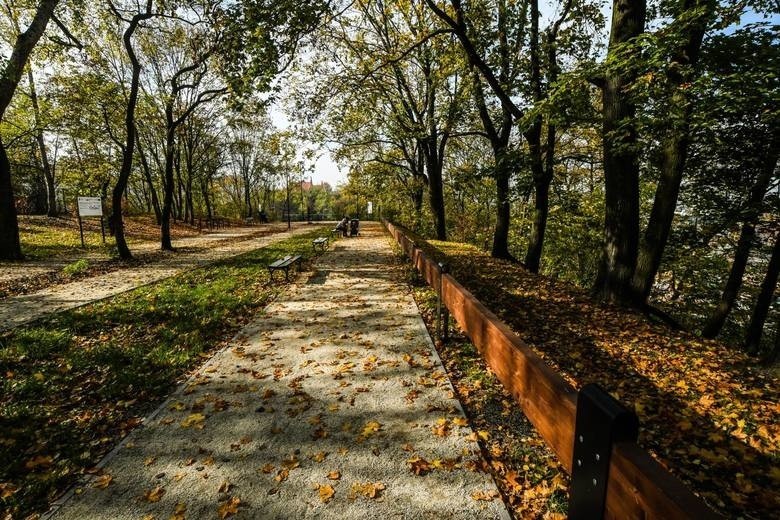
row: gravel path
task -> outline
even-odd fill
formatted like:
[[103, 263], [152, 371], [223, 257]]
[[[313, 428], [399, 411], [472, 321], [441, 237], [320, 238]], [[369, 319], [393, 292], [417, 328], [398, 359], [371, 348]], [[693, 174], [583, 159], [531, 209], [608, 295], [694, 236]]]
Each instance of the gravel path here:
[[[128, 267], [65, 284], [54, 285], [32, 293], [0, 299], [0, 331], [9, 330], [49, 314], [75, 308], [105, 298], [172, 276], [182, 271], [244, 253], [310, 230], [311, 226], [297, 225], [289, 232], [285, 230], [260, 236], [251, 236], [260, 232], [257, 228], [235, 228], [201, 237], [192, 237], [178, 240], [173, 245], [181, 251], [162, 254], [158, 260], [133, 267]], [[138, 251], [145, 250], [141, 246]], [[160, 246], [155, 244], [155, 250]]]
[[101, 466], [101, 472], [54, 506], [53, 519], [269, 518], [376, 519], [401, 518], [506, 518], [506, 511], [491, 477], [483, 472], [475, 433], [469, 428], [406, 285], [387, 238], [380, 226], [367, 224], [358, 239], [339, 240], [332, 251], [321, 258], [307, 281], [290, 288], [281, 301], [273, 303], [203, 367], [114, 451]]

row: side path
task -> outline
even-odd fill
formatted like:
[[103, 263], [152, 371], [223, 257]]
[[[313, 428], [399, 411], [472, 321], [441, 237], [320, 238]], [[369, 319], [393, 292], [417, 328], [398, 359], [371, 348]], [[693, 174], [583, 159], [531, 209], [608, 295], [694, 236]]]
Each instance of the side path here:
[[164, 255], [159, 261], [109, 272], [104, 274], [60, 285], [56, 285], [28, 294], [0, 299], [0, 331], [9, 330], [49, 314], [59, 312], [77, 307], [127, 291], [174, 275], [180, 272], [247, 252], [310, 230], [311, 226], [296, 226], [291, 230], [248, 239], [244, 236], [237, 234], [235, 242], [220, 235], [211, 235], [212, 240], [202, 249], [191, 251], [182, 251]]
[[385, 232], [376, 224], [366, 225], [360, 238], [339, 241], [333, 251], [323, 256], [308, 281], [290, 289], [283, 300], [272, 304], [225, 348], [217, 354], [104, 461], [102, 472], [55, 506], [53, 519], [73, 519], [204, 518], [321, 518], [325, 519], [452, 518], [508, 518], [491, 476], [483, 472], [475, 433], [469, 428], [397, 265]]

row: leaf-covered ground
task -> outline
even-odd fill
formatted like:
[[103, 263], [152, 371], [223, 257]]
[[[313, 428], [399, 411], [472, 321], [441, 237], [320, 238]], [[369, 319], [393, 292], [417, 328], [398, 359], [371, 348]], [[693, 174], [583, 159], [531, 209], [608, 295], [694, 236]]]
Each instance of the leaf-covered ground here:
[[292, 251], [311, 256], [311, 238], [322, 231], [315, 230], [256, 251], [174, 277], [107, 300], [58, 315], [0, 336], [0, 518], [23, 518], [26, 514], [43, 511], [49, 502], [95, 464], [123, 436], [190, 370], [223, 344], [240, 328], [252, 311], [265, 305], [277, 292], [277, 285], [267, 285], [267, 263]]
[[779, 388], [776, 374], [756, 367], [754, 360], [716, 341], [709, 341], [650, 322], [641, 315], [594, 302], [586, 292], [564, 283], [528, 273], [520, 266], [492, 258], [472, 246], [456, 243], [417, 240], [436, 260], [449, 262], [453, 275], [511, 327], [551, 365], [576, 387], [591, 382], [600, 383], [624, 403], [634, 407], [641, 421], [640, 445], [647, 449], [667, 468], [682, 479], [713, 508], [732, 518], [774, 518], [780, 508], [780, 460]]
[[[452, 323], [452, 329], [446, 342], [437, 341], [436, 348], [473, 428], [482, 434], [477, 437], [487, 464], [484, 469], [492, 474], [514, 519], [528, 519], [559, 520], [566, 518], [569, 480], [565, 470], [514, 401], [482, 359], [479, 353], [466, 337], [459, 332], [456, 324]], [[415, 276], [411, 278], [419, 283], [414, 283], [414, 295], [430, 333], [435, 336], [436, 293]]]

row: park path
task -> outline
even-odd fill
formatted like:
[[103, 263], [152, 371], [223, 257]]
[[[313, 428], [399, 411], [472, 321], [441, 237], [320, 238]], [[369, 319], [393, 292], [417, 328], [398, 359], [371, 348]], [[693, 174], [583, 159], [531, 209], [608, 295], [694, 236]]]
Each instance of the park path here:
[[[9, 330], [47, 315], [77, 307], [173, 276], [180, 272], [247, 252], [310, 230], [311, 226], [301, 224], [289, 231], [279, 226], [272, 234], [261, 234], [258, 228], [244, 228], [228, 229], [201, 237], [184, 238], [173, 242], [178, 251], [161, 255], [153, 261], [137, 266], [127, 267], [68, 283], [55, 285], [27, 294], [0, 299], [0, 331]], [[141, 252], [153, 247], [159, 252], [159, 243], [152, 246], [136, 248], [133, 250]]]
[[249, 324], [105, 459], [98, 474], [54, 505], [51, 519], [227, 518], [330, 519], [508, 518], [491, 476], [484, 472], [476, 437], [485, 433], [470, 430], [403, 277], [403, 270], [391, 248], [389, 238], [378, 225], [367, 224], [358, 238], [339, 240], [332, 251], [321, 257], [307, 280], [299, 282]]

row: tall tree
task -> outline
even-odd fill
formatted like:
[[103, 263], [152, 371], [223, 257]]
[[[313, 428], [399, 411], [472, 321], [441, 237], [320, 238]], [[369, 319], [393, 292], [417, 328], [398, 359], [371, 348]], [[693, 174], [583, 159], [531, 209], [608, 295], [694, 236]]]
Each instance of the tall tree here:
[[720, 299], [702, 329], [702, 337], [713, 338], [719, 334], [725, 322], [733, 307], [743, 283], [743, 278], [756, 233], [756, 222], [763, 209], [764, 199], [771, 182], [774, 177], [780, 156], [780, 129], [775, 127], [773, 133], [770, 137], [760, 173], [750, 191], [748, 198], [742, 211], [742, 224], [730, 271]]
[[669, 94], [664, 105], [669, 114], [667, 126], [661, 147], [662, 156], [659, 179], [651, 212], [640, 247], [632, 285], [638, 303], [646, 302], [653, 285], [671, 229], [688, 153], [693, 102], [688, 92], [691, 82], [696, 79], [700, 51], [706, 30], [712, 20], [716, 4], [715, 0], [684, 0], [673, 24], [659, 36], [675, 42], [666, 72]]
[[597, 80], [602, 92], [603, 150], [605, 193], [604, 247], [599, 274], [593, 291], [603, 299], [615, 303], [630, 303], [632, 299], [631, 283], [636, 266], [639, 236], [639, 158], [638, 137], [635, 118], [636, 106], [629, 90], [637, 75], [627, 50], [639, 35], [644, 32], [646, 9], [646, 0], [614, 0], [606, 69], [604, 75]]
[[[9, 58], [0, 71], [0, 122], [4, 117], [7, 109], [11, 102], [31, 53], [46, 29], [47, 24], [52, 17], [59, 0], [41, 0], [38, 6], [32, 21], [26, 30], [18, 35]], [[0, 259], [13, 260], [23, 259], [19, 237], [19, 231], [13, 189], [11, 181], [11, 167], [4, 144], [0, 135]]]
[[131, 77], [125, 113], [125, 137], [122, 149], [122, 162], [118, 178], [112, 192], [112, 207], [110, 221], [119, 254], [122, 259], [131, 259], [132, 255], [125, 238], [122, 208], [122, 201], [132, 169], [136, 138], [135, 113], [138, 99], [141, 65], [137, 57], [133, 44], [133, 35], [143, 21], [151, 18], [156, 15], [153, 11], [153, 0], [146, 0], [145, 8], [130, 18], [126, 17], [112, 2], [108, 3], [116, 18], [128, 24], [123, 34], [123, 44], [131, 65]]

